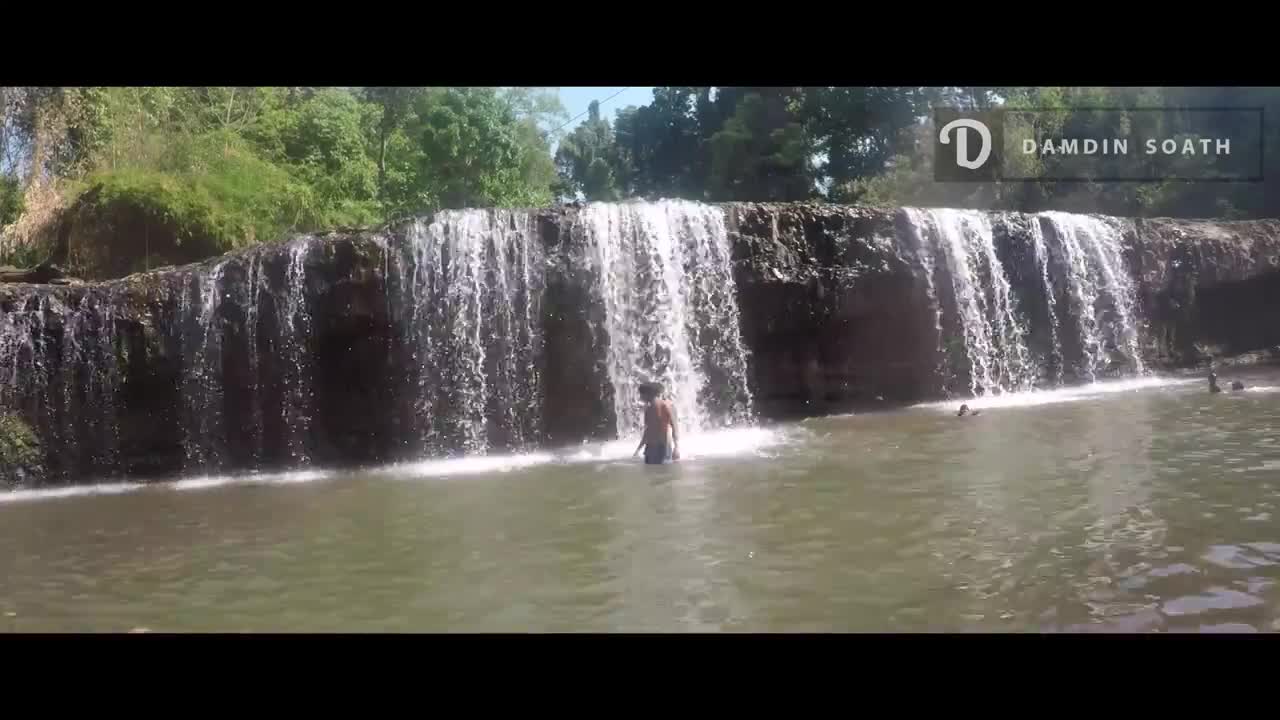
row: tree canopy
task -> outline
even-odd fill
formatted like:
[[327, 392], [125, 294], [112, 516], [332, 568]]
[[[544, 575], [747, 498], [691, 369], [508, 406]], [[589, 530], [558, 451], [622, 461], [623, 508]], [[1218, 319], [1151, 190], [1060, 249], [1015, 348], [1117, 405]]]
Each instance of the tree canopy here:
[[[44, 205], [50, 187], [63, 206], [105, 222], [127, 216], [150, 232], [215, 252], [296, 232], [343, 226], [364, 226], [446, 207], [543, 206], [562, 199], [613, 200], [668, 197], [710, 201], [818, 201], [898, 205], [945, 205], [1034, 211], [1056, 209], [1131, 215], [1250, 217], [1280, 215], [1280, 183], [939, 183], [933, 179], [931, 113], [936, 106], [1045, 108], [1035, 132], [1093, 130], [1123, 135], [1155, 122], [1165, 134], [1192, 133], [1176, 115], [1066, 112], [1077, 107], [1265, 107], [1265, 171], [1275, 170], [1280, 154], [1280, 91], [1273, 88], [928, 87], [657, 87], [650, 103], [606, 113], [593, 102], [584, 121], [557, 139], [553, 134], [568, 117], [549, 88], [301, 87], [165, 87], [125, 88], [1, 87], [0, 92], [0, 229], [28, 216], [54, 218]], [[1021, 158], [1027, 171], [1051, 169], [1058, 158]]]

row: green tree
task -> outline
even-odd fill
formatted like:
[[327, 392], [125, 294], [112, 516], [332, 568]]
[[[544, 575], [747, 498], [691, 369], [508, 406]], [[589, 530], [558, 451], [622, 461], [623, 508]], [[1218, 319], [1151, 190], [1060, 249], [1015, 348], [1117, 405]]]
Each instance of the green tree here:
[[705, 97], [711, 92], [711, 88], [659, 87], [654, 89], [654, 101], [646, 106], [625, 108], [618, 112], [614, 128], [618, 151], [618, 173], [623, 195], [627, 197], [705, 199], [710, 164], [707, 143], [710, 135], [720, 127], [716, 123], [708, 130], [700, 120], [698, 109], [710, 107]]
[[323, 225], [361, 225], [376, 221], [380, 214], [377, 208], [378, 183], [376, 161], [370, 156], [367, 144], [368, 128], [374, 124], [377, 110], [350, 93], [332, 89], [322, 89], [279, 105], [261, 116], [248, 133], [267, 159], [289, 170], [294, 177], [311, 187], [316, 204], [317, 220]]
[[[389, 199], [387, 174], [388, 152], [395, 136], [408, 120], [418, 98], [426, 93], [426, 88], [404, 87], [366, 87], [362, 89], [364, 100], [377, 108], [376, 157], [378, 172], [378, 197], [385, 205]], [[405, 195], [403, 188], [400, 193], [395, 194]], [[403, 149], [404, 143], [398, 146]]]
[[587, 120], [561, 141], [555, 157], [563, 194], [575, 196], [581, 193], [588, 201], [611, 201], [621, 198], [621, 191], [618, 185], [617, 170], [619, 160], [613, 130], [608, 120], [600, 117], [598, 101], [589, 104]]
[[532, 147], [513, 108], [497, 91], [487, 88], [449, 88], [422, 98], [417, 102], [416, 123], [409, 129], [419, 148], [418, 184], [422, 195], [433, 198], [441, 207], [494, 206], [531, 206], [551, 202], [550, 187], [529, 178], [530, 160], [526, 154], [537, 151], [548, 152], [545, 148]]
[[711, 167], [709, 187], [712, 198], [718, 200], [778, 201], [804, 200], [813, 197], [815, 177], [811, 161], [814, 149], [799, 113], [799, 95], [788, 89], [756, 91], [746, 94], [737, 102], [733, 114], [710, 139]]
[[0, 227], [13, 223], [21, 216], [24, 208], [24, 199], [21, 184], [16, 176], [4, 174], [0, 174]]

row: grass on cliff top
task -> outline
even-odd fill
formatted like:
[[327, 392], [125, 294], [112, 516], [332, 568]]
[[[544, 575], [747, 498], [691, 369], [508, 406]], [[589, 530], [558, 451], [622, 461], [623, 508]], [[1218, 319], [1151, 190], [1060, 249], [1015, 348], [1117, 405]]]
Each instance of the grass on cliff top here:
[[79, 212], [104, 221], [131, 211], [175, 232], [175, 242], [198, 240], [223, 251], [286, 237], [289, 233], [342, 224], [354, 225], [364, 223], [375, 209], [360, 204], [323, 202], [310, 185], [294, 176], [288, 169], [259, 158], [245, 141], [232, 133], [215, 132], [202, 135], [158, 140], [153, 154], [143, 154], [126, 165], [92, 172], [80, 183], [74, 204]]

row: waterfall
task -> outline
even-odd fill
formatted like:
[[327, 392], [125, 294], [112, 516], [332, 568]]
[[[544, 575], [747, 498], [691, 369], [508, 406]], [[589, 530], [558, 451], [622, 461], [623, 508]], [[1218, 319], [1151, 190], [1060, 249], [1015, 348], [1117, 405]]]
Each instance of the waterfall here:
[[969, 370], [969, 389], [975, 395], [1012, 392], [1031, 388], [1036, 374], [1025, 340], [1026, 332], [1018, 316], [1015, 299], [1009, 280], [996, 252], [990, 220], [984, 211], [929, 209], [907, 213], [912, 224], [923, 222], [923, 227], [917, 226], [914, 232], [923, 248], [933, 241], [943, 259], [949, 276]]
[[264, 438], [265, 424], [263, 408], [264, 399], [262, 386], [258, 344], [258, 306], [263, 301], [264, 277], [262, 265], [262, 252], [253, 253], [248, 273], [246, 286], [245, 331], [247, 336], [249, 377], [252, 407], [250, 421], [253, 440], [252, 454], [254, 461], [261, 461], [264, 449]]
[[608, 339], [606, 366], [612, 389], [618, 435], [633, 436], [641, 424], [639, 384], [648, 381], [660, 382], [673, 402], [681, 425], [689, 431], [750, 420], [751, 398], [747, 382], [747, 361], [739, 330], [739, 315], [730, 260], [730, 247], [722, 209], [690, 202], [667, 201], [651, 203], [588, 204], [578, 218], [586, 232], [588, 259], [596, 273], [595, 291], [604, 308], [603, 330]]
[[283, 302], [277, 301], [276, 346], [282, 357], [282, 383], [284, 387], [281, 413], [288, 455], [293, 464], [307, 464], [310, 460], [307, 443], [311, 427], [311, 403], [313, 395], [314, 375], [311, 371], [311, 355], [306, 344], [312, 333], [312, 317], [307, 302], [305, 266], [307, 256], [314, 246], [314, 237], [304, 236], [291, 241], [288, 247], [285, 270]]
[[1031, 237], [1037, 266], [1040, 271], [1040, 277], [1045, 298], [1050, 328], [1050, 342], [1055, 384], [1061, 385], [1063, 381], [1063, 361], [1061, 344], [1059, 336], [1059, 322], [1056, 309], [1056, 295], [1050, 274], [1050, 255], [1045, 240], [1043, 231], [1038, 219], [1033, 219], [1030, 224]]
[[[926, 298], [933, 310], [934, 318], [934, 329], [937, 335], [936, 354], [940, 363], [936, 366], [936, 371], [940, 378], [945, 378], [947, 374], [945, 365], [946, 354], [943, 342], [945, 335], [942, 305], [938, 295], [935, 278], [936, 268], [935, 254], [926, 232], [930, 222], [922, 210], [915, 208], [902, 208], [910, 234], [910, 247], [914, 248], [916, 258], [925, 286]], [[944, 379], [942, 390], [946, 391]]]
[[116, 315], [110, 286], [60, 295], [43, 288], [19, 306], [0, 315], [0, 408], [19, 411], [32, 422], [45, 442], [54, 467], [75, 472], [89, 472], [95, 467], [112, 463], [119, 441], [119, 411], [116, 394], [122, 379], [117, 357]]
[[541, 347], [541, 283], [542, 245], [532, 212], [500, 210], [452, 210], [439, 212], [429, 221], [414, 221], [407, 229], [401, 277], [402, 304], [407, 308], [405, 334], [410, 349], [415, 399], [414, 428], [428, 451], [480, 453], [493, 448], [523, 448], [537, 441], [540, 430], [538, 355]]
[[[1036, 278], [1025, 275], [1033, 267], [1025, 265], [1023, 281], [1016, 293], [1004, 266], [1018, 263], [1017, 257], [1001, 261], [988, 214], [982, 211], [906, 208], [904, 212], [910, 232], [907, 241], [915, 245], [929, 300], [933, 303], [941, 335], [951, 326], [964, 347], [965, 367], [957, 367], [953, 356], [948, 370], [953, 374], [968, 372], [970, 392], [974, 395], [1032, 390], [1042, 365], [1052, 368], [1051, 381], [1061, 386], [1068, 368], [1080, 379], [1093, 382], [1106, 373], [1122, 369], [1143, 374], [1134, 286], [1123, 260], [1121, 231], [1112, 220], [1050, 211], [1030, 217], [1028, 242]], [[1027, 324], [1019, 309], [1018, 293], [1041, 293], [1045, 304], [1049, 345], [1043, 357], [1034, 357], [1026, 344]], [[935, 288], [945, 283], [952, 290], [948, 307]], [[1064, 301], [1060, 303], [1057, 288], [1065, 288]]]
[[223, 260], [215, 265], [207, 274], [194, 270], [188, 274], [179, 310], [178, 327], [184, 327], [182, 350], [183, 370], [182, 395], [185, 407], [184, 422], [186, 469], [216, 470], [222, 460], [222, 450], [225, 446], [225, 428], [223, 424], [223, 376], [222, 349], [223, 329], [219, 312], [224, 294], [220, 286], [228, 260]]
[[1116, 363], [1123, 363], [1139, 375], [1145, 371], [1140, 354], [1133, 284], [1122, 257], [1120, 230], [1101, 218], [1061, 212], [1046, 212], [1041, 214], [1053, 230], [1060, 247], [1071, 304], [1071, 312], [1077, 321], [1083, 356], [1080, 365], [1082, 374], [1092, 381]]

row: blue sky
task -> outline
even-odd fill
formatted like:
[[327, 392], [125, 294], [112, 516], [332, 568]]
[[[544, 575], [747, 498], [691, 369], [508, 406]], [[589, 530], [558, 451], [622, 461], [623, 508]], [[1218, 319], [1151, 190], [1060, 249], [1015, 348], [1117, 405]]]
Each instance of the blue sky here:
[[[564, 129], [569, 130], [581, 123], [592, 99], [601, 101], [601, 114], [606, 118], [612, 120], [616, 111], [629, 105], [646, 105], [652, 101], [652, 86], [644, 87], [559, 87], [559, 96], [570, 117], [576, 119]], [[603, 101], [621, 91], [621, 93], [606, 103]], [[584, 115], [580, 118], [576, 117], [580, 114]]]

